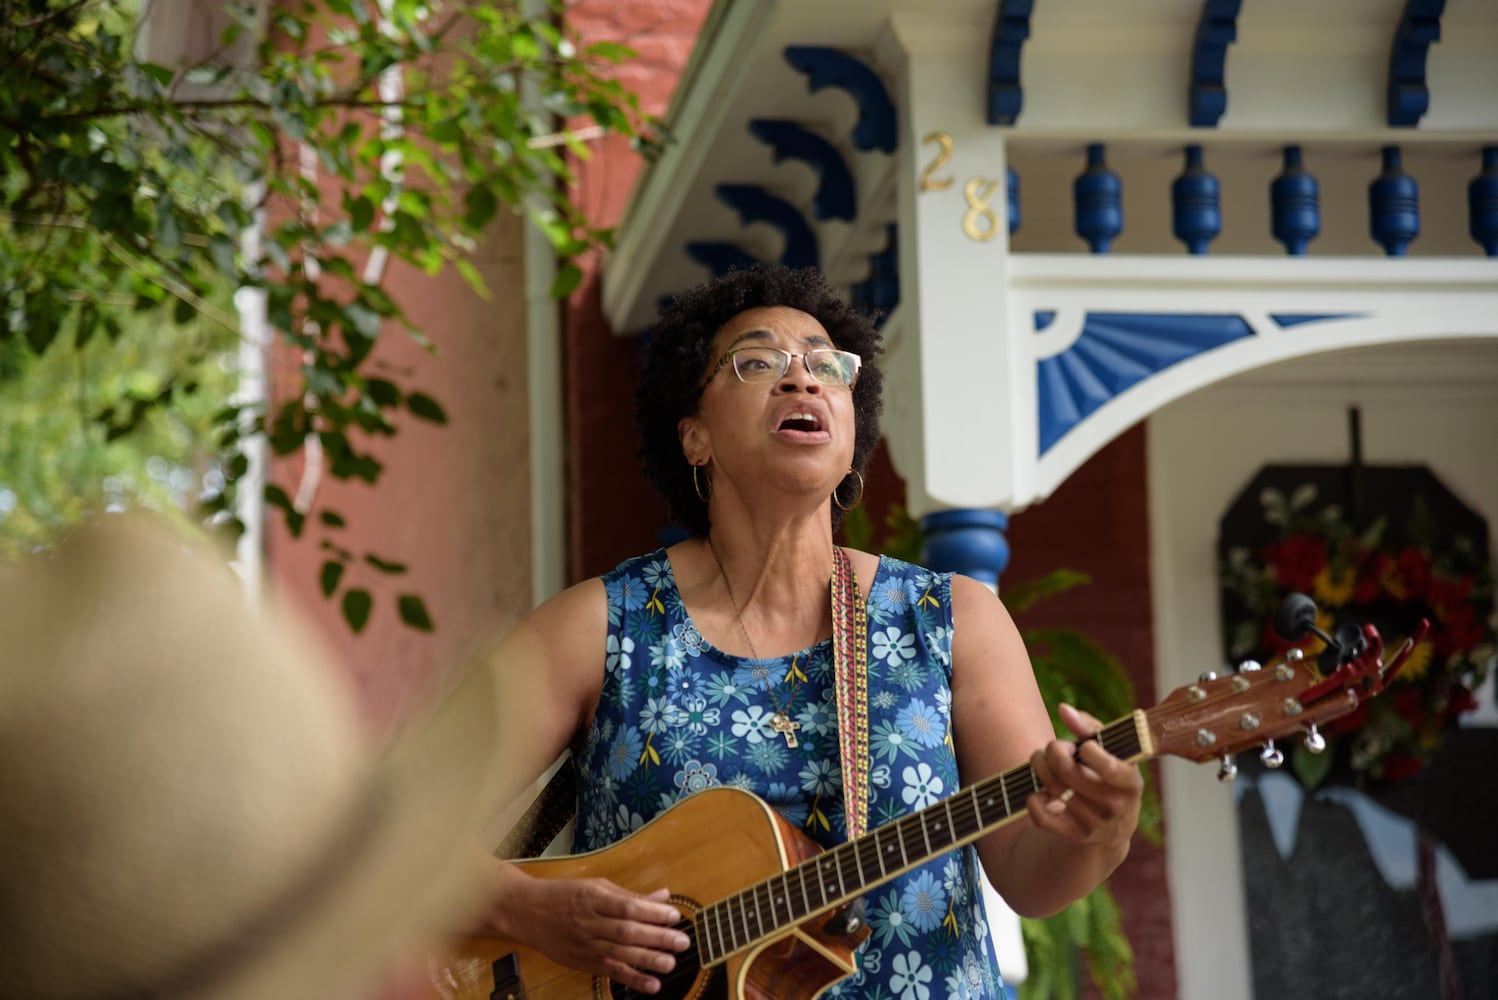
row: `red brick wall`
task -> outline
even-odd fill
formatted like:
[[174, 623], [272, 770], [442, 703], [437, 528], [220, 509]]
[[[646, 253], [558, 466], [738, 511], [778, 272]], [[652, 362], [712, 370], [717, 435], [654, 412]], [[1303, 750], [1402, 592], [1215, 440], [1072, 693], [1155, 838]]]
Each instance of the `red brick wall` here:
[[[633, 394], [639, 359], [638, 338], [614, 336], [602, 318], [596, 260], [589, 263], [588, 277], [570, 301], [564, 321], [569, 494], [569, 577], [574, 581], [604, 572], [625, 558], [656, 547], [658, 531], [667, 524], [666, 508], [640, 476], [635, 456]], [[568, 7], [569, 22], [589, 41], [618, 40], [632, 47], [640, 56], [621, 68], [617, 78], [639, 96], [644, 111], [663, 116], [711, 3], [706, 0], [584, 0]], [[593, 157], [576, 165], [578, 184], [575, 194], [589, 218], [599, 225], [617, 225], [642, 163], [622, 140], [601, 142]]]
[[[1023, 616], [1022, 625], [1038, 627], [1074, 626], [1107, 649], [1126, 667], [1134, 684], [1137, 704], [1149, 707], [1155, 699], [1145, 431], [1138, 425], [1101, 450], [1045, 501], [1012, 517], [1009, 535], [1013, 560], [1001, 583], [1025, 581], [1063, 567], [1090, 575], [1092, 582], [1040, 604]], [[1164, 850], [1136, 837], [1130, 856], [1109, 882], [1122, 911], [1124, 927], [1135, 953], [1140, 999], [1149, 1000], [1177, 997], [1171, 910]]]
[[[330, 654], [352, 689], [360, 715], [379, 734], [391, 730], [482, 637], [503, 632], [532, 607], [527, 348], [522, 218], [502, 211], [469, 258], [491, 291], [487, 300], [475, 294], [452, 268], [435, 277], [396, 259], [389, 260], [381, 284], [431, 342], [432, 351], [417, 345], [395, 322], [388, 322], [364, 372], [394, 372], [406, 391], [420, 390], [439, 400], [449, 421], [442, 427], [399, 413], [391, 417], [399, 432], [389, 439], [350, 433], [350, 439], [385, 465], [377, 484], [336, 480], [323, 469], [309, 495], [306, 527], [300, 538], [291, 538], [279, 511], [266, 511], [266, 577], [283, 598], [303, 612], [324, 635]], [[278, 337], [270, 349], [270, 396], [278, 402], [300, 391], [300, 352]], [[371, 592], [374, 608], [364, 630], [356, 636], [343, 619], [338, 598], [351, 587]], [[333, 601], [319, 591], [319, 568], [329, 557], [324, 541], [353, 553]], [[322, 171], [317, 178], [319, 222], [329, 225], [340, 216], [344, 188], [336, 177]], [[422, 596], [435, 626], [432, 632], [415, 631], [400, 622], [395, 603], [403, 592]], [[297, 498], [305, 453], [270, 461], [269, 478]], [[381, 574], [362, 558], [366, 553], [410, 567], [401, 575]], [[348, 527], [331, 530], [317, 516], [327, 510], [343, 515]], [[282, 199], [270, 201], [271, 228], [292, 208]], [[288, 140], [285, 151], [295, 163], [296, 150]], [[373, 130], [377, 120], [366, 115], [362, 124]]]
[[[528, 409], [524, 369], [526, 342], [520, 220], [502, 214], [492, 236], [472, 258], [494, 294], [489, 302], [476, 297], [454, 271], [433, 278], [404, 264], [392, 263], [385, 285], [437, 348], [429, 353], [389, 323], [375, 351], [376, 363], [410, 375], [409, 388], [423, 390], [442, 402], [449, 424], [438, 426], [398, 414], [396, 436], [359, 441], [386, 466], [376, 486], [322, 475], [302, 538], [292, 540], [278, 511], [267, 513], [267, 569], [279, 591], [316, 621], [353, 687], [361, 715], [380, 733], [394, 726], [479, 636], [506, 629], [532, 606]], [[342, 618], [338, 601], [324, 598], [317, 587], [327, 540], [355, 554], [341, 585], [367, 589], [374, 594], [375, 608], [362, 634], [354, 635]], [[432, 633], [415, 631], [401, 623], [394, 606], [399, 593], [421, 594], [436, 626]], [[299, 384], [292, 376], [298, 359], [282, 341], [274, 348], [277, 399]], [[294, 496], [302, 479], [301, 461], [272, 461], [271, 478]], [[377, 573], [360, 558], [366, 552], [410, 567], [399, 577]], [[347, 529], [327, 529], [316, 516], [327, 509], [345, 516]]]

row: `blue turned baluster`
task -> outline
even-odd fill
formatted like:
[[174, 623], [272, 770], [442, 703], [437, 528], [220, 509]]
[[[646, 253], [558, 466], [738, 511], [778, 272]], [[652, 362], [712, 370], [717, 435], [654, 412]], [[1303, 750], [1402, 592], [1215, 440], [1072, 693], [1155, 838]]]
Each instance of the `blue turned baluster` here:
[[1309, 242], [1319, 234], [1320, 227], [1319, 206], [1319, 186], [1316, 178], [1304, 170], [1300, 145], [1288, 145], [1283, 150], [1283, 170], [1271, 184], [1272, 236], [1284, 245], [1288, 255], [1304, 255]]
[[1020, 224], [1020, 217], [1019, 178], [1013, 167], [1007, 169], [1006, 177], [1007, 187], [1008, 231], [1012, 235], [1016, 232]]
[[1219, 183], [1216, 177], [1204, 169], [1201, 145], [1192, 144], [1185, 147], [1185, 170], [1172, 184], [1173, 230], [1176, 237], [1185, 243], [1191, 254], [1206, 254], [1209, 243], [1221, 232], [1221, 215], [1219, 205]]
[[929, 569], [944, 572], [958, 572], [972, 577], [997, 589], [999, 577], [1009, 562], [1009, 546], [1004, 534], [1008, 525], [1007, 515], [999, 511], [984, 509], [953, 509], [934, 512], [923, 517], [921, 523], [925, 538], [922, 560]]
[[1469, 213], [1469, 231], [1473, 239], [1481, 245], [1488, 256], [1498, 256], [1498, 145], [1482, 148], [1482, 172], [1470, 182], [1468, 189]]
[[1401, 151], [1398, 146], [1385, 146], [1382, 151], [1383, 171], [1369, 186], [1370, 226], [1373, 239], [1385, 248], [1389, 256], [1404, 256], [1409, 245], [1419, 233], [1418, 183], [1401, 169]]
[[1093, 253], [1107, 253], [1113, 240], [1123, 229], [1123, 216], [1121, 204], [1121, 182], [1118, 176], [1106, 167], [1103, 144], [1091, 144], [1087, 146], [1088, 167], [1074, 181], [1075, 227], [1077, 234], [1087, 241]]

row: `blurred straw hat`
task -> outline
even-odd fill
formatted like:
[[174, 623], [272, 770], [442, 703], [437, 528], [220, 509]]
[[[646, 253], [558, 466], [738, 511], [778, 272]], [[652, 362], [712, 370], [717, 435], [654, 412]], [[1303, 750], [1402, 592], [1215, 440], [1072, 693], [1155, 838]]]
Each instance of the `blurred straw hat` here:
[[154, 524], [129, 515], [111, 517], [78, 532], [57, 551], [0, 574], [0, 993], [31, 998], [112, 997], [321, 998], [345, 996], [370, 982], [404, 948], [465, 924], [485, 894], [479, 826], [493, 814], [498, 701], [489, 669], [468, 670], [448, 697], [379, 753], [360, 728], [331, 668], [296, 627], [249, 613], [237, 582], [221, 559]]

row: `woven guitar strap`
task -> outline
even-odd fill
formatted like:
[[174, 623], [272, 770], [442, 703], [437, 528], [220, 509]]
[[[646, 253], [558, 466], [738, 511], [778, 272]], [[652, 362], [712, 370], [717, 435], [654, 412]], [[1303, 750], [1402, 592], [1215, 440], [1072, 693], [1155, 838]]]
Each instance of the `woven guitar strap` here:
[[847, 555], [841, 547], [835, 547], [831, 592], [837, 706], [847, 835], [850, 841], [867, 831], [869, 774], [867, 662], [867, 622], [865, 605], [858, 598], [857, 582]]
[[540, 856], [572, 818], [576, 810], [577, 788], [577, 772], [574, 753], [569, 753], [540, 793], [494, 851], [494, 856], [504, 859], [516, 860]]
[[[831, 597], [837, 706], [847, 835], [850, 841], [867, 831], [869, 773], [866, 608], [858, 598], [857, 581], [844, 549], [834, 546], [834, 569], [831, 581]], [[507, 859], [536, 858], [547, 848], [576, 812], [577, 774], [574, 756], [570, 754], [494, 852], [495, 856]]]

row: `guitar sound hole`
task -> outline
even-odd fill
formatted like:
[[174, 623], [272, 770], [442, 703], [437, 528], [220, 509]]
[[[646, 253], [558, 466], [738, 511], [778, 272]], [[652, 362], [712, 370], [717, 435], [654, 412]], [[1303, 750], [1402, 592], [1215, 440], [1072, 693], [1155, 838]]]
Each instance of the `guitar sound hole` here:
[[684, 1000], [690, 998], [705, 1000], [727, 1000], [726, 978], [721, 967], [707, 971], [705, 983], [694, 935], [694, 926], [692, 920], [685, 920], [673, 926], [686, 934], [690, 941], [688, 949], [676, 955], [676, 967], [672, 972], [657, 975], [661, 982], [661, 991], [655, 994], [646, 994], [612, 980], [608, 982], [610, 996], [615, 1000], [640, 1000], [647, 997], [656, 1000]]

